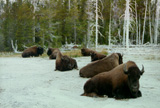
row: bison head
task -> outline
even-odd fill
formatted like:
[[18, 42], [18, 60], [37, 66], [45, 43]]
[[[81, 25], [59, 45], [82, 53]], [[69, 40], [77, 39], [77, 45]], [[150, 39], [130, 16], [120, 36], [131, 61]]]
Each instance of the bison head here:
[[122, 55], [119, 53], [116, 54], [119, 56], [119, 64], [123, 64], [123, 55]]
[[91, 61], [94, 61], [98, 59], [97, 54], [94, 52], [92, 52], [90, 53], [91, 57]]
[[123, 69], [125, 74], [127, 74], [128, 78], [128, 86], [130, 90], [133, 95], [137, 94], [139, 91], [139, 81], [140, 77], [144, 72], [144, 68], [142, 64], [142, 68], [141, 72], [137, 66], [134, 66], [128, 68], [128, 70], [126, 65], [127, 64], [125, 64]]
[[44, 51], [45, 50], [41, 47], [37, 47], [37, 51], [38, 55], [42, 55]]
[[47, 52], [47, 54], [49, 57], [52, 53], [52, 49], [50, 47]]

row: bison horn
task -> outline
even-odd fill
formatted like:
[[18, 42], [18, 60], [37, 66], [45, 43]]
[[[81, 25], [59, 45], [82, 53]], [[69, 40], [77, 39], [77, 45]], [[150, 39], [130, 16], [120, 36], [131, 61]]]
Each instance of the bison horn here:
[[128, 65], [124, 64], [123, 69], [124, 73], [127, 74], [128, 73], [127, 66]]
[[144, 72], [144, 66], [142, 65], [141, 76]]

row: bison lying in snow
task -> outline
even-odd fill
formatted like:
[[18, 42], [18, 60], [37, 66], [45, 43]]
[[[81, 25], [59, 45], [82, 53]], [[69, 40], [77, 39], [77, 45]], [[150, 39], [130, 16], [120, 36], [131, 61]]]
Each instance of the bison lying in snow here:
[[76, 60], [69, 57], [65, 55], [64, 56], [60, 53], [62, 52], [58, 52], [57, 54], [56, 61], [56, 65], [55, 72], [57, 70], [61, 71], [65, 71], [75, 69], [73, 68], [78, 69], [77, 63]]
[[81, 54], [84, 56], [90, 56], [91, 53], [94, 52], [94, 51], [87, 48], [82, 48], [81, 50]]
[[144, 68], [142, 64], [142, 70], [140, 71], [136, 64], [132, 61], [128, 61], [127, 63], [123, 64], [122, 64], [118, 66], [112, 70], [108, 72], [104, 72], [97, 75], [87, 81], [84, 86], [84, 93], [81, 95], [84, 96], [91, 96], [89, 97], [98, 96], [102, 96], [106, 95], [109, 97], [114, 97], [117, 99], [134, 98], [140, 97], [142, 95], [140, 90], [139, 89], [139, 81], [140, 77], [144, 72]]
[[122, 55], [118, 53], [114, 53], [109, 56], [97, 61], [95, 61], [91, 63], [90, 63], [81, 69], [80, 70], [79, 74], [80, 74], [81, 77], [85, 77], [89, 78], [87, 77], [92, 77], [98, 74], [99, 73], [106, 71], [109, 71], [114, 68], [120, 64], [124, 63], [123, 62]]
[[61, 51], [57, 48], [49, 48], [47, 52], [47, 54], [49, 57], [49, 59], [56, 59], [57, 53]]
[[90, 56], [91, 54], [91, 60], [92, 62], [98, 60], [102, 59], [106, 57], [106, 55], [99, 53], [95, 51], [93, 52], [91, 52]]
[[22, 57], [26, 58], [24, 57], [28, 57], [33, 56], [38, 57], [38, 56], [43, 54], [44, 50], [42, 47], [33, 46], [33, 47], [28, 48], [23, 51], [22, 56]]

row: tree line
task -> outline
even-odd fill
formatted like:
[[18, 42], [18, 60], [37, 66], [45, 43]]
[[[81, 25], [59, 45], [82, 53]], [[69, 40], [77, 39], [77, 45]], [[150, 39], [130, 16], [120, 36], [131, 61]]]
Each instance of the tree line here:
[[[8, 0], [2, 0], [0, 3], [0, 51], [13, 51], [12, 46], [17, 44], [18, 50], [22, 51], [26, 47], [37, 45], [43, 46], [44, 48], [53, 47], [60, 47], [65, 44], [71, 44], [69, 43], [79, 44], [86, 47], [91, 47], [96, 45], [96, 39], [101, 46], [102, 44], [107, 45], [111, 44], [118, 45], [125, 45], [125, 23], [126, 11], [126, 6], [127, 0], [14, 0], [16, 1]], [[141, 45], [148, 43], [153, 44], [157, 44], [160, 42], [160, 38], [159, 34], [160, 30], [159, 23], [159, 15], [160, 5], [159, 0], [130, 0], [129, 4], [129, 15], [130, 19], [129, 28], [129, 44]]]

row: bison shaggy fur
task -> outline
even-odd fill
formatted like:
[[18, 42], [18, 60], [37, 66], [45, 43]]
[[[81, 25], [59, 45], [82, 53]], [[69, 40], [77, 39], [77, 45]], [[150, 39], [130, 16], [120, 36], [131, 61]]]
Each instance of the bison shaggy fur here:
[[120, 64], [124, 63], [123, 62], [123, 56], [122, 58], [121, 54], [117, 53], [114, 53], [110, 55], [109, 56], [104, 58], [100, 60], [95, 61], [91, 63], [90, 63], [82, 68], [80, 69], [79, 74], [81, 77], [88, 77], [86, 78], [92, 77], [100, 73], [105, 71], [109, 71], [111, 70]]
[[61, 51], [57, 48], [49, 48], [47, 52], [47, 54], [49, 57], [49, 59], [56, 59], [57, 53]]
[[91, 60], [92, 62], [98, 60], [102, 59], [106, 57], [106, 55], [99, 53], [95, 51], [93, 52], [91, 52], [90, 56], [91, 54]]
[[61, 71], [65, 71], [74, 69], [78, 69], [77, 63], [75, 59], [72, 58], [65, 55], [62, 55], [61, 52], [58, 52], [56, 60], [56, 64], [55, 71], [57, 70]]
[[92, 50], [87, 48], [82, 48], [81, 50], [81, 54], [84, 56], [90, 56], [91, 53], [95, 51]]
[[144, 73], [144, 68], [143, 66], [141, 71], [140, 71], [136, 64], [132, 61], [128, 61], [127, 63], [123, 64], [122, 64], [118, 66], [112, 70], [108, 72], [104, 72], [97, 75], [93, 77], [86, 82], [84, 86], [84, 93], [81, 95], [84, 96], [91, 96], [89, 97], [98, 96], [102, 96], [106, 95], [109, 97], [113, 97], [117, 99], [135, 98], [140, 97], [142, 96], [141, 92], [139, 89], [140, 86], [139, 83], [140, 76]]
[[33, 46], [33, 47], [28, 48], [23, 51], [22, 56], [23, 58], [27, 57], [31, 57], [29, 56], [34, 57], [32, 56], [38, 57], [38, 56], [43, 54], [44, 50], [42, 47]]

